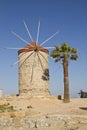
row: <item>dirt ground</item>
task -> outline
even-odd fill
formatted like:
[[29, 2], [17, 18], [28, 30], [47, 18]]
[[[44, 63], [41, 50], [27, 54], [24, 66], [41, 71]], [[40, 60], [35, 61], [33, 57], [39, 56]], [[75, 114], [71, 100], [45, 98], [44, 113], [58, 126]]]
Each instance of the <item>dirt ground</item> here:
[[8, 104], [8, 103], [13, 106], [16, 111], [28, 112], [27, 111], [29, 107], [30, 111], [31, 114], [28, 115], [27, 113], [26, 116], [36, 116], [50, 114], [55, 114], [70, 115], [87, 115], [87, 98], [75, 98], [71, 99], [69, 103], [64, 103], [63, 100], [58, 100], [58, 98], [53, 96], [54, 97], [43, 98], [45, 97], [38, 97], [40, 98], [33, 97], [35, 98], [31, 97], [19, 97], [21, 96], [17, 97], [13, 96], [14, 97], [9, 96], [11, 97], [7, 97], [0, 100], [0, 105], [3, 104]]

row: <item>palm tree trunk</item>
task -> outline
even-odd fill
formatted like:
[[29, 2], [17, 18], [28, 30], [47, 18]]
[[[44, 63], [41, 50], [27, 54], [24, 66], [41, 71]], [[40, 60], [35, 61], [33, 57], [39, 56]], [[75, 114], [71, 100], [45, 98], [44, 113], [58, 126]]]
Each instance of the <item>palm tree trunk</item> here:
[[69, 89], [69, 85], [68, 72], [68, 62], [67, 57], [64, 57], [63, 64], [64, 78], [64, 102], [66, 103], [70, 102]]

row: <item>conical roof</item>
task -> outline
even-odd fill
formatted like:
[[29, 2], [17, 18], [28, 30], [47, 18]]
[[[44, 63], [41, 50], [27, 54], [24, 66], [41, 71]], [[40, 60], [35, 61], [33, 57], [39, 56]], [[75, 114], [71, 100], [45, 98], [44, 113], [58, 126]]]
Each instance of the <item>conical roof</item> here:
[[44, 52], [48, 54], [48, 50], [37, 44], [35, 43], [37, 42], [33, 42], [31, 43], [18, 51], [18, 55], [21, 53], [25, 52], [36, 51], [40, 51]]

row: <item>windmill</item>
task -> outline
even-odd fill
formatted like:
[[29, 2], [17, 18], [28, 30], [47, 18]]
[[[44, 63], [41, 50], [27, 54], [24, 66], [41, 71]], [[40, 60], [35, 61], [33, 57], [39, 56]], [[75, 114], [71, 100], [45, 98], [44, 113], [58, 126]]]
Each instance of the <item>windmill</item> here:
[[50, 94], [49, 91], [49, 70], [48, 63], [49, 51], [46, 49], [52, 48], [54, 47], [49, 47], [43, 48], [42, 45], [43, 45], [55, 36], [58, 32], [54, 33], [54, 34], [44, 41], [39, 45], [38, 42], [40, 27], [40, 22], [39, 20], [38, 25], [36, 41], [35, 43], [30, 33], [29, 29], [27, 25], [24, 20], [24, 23], [23, 21], [26, 30], [31, 41], [31, 43], [28, 42], [22, 37], [16, 33], [12, 31], [13, 34], [18, 38], [27, 44], [24, 48], [6, 48], [9, 49], [18, 49], [18, 61], [13, 64], [14, 65], [18, 63], [18, 68], [19, 78], [18, 83], [19, 81], [19, 92], [20, 96], [22, 94], [27, 94], [31, 96], [48, 96]]

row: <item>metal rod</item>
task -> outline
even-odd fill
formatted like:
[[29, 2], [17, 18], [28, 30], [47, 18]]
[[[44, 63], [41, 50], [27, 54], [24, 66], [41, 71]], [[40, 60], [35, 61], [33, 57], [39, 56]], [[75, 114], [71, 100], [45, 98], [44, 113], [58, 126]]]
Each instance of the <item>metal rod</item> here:
[[38, 53], [37, 51], [37, 55], [41, 66], [43, 71], [44, 71], [42, 63], [40, 58], [38, 54]]
[[50, 49], [54, 49], [56, 47], [45, 47], [43, 48]]
[[22, 41], [26, 43], [28, 46], [29, 44], [29, 42], [24, 39], [16, 33], [13, 31], [11, 31], [14, 35]]
[[37, 34], [36, 43], [38, 43], [39, 34], [40, 28], [40, 19], [38, 23], [38, 27]]
[[36, 57], [36, 51], [34, 54], [34, 58], [32, 66], [31, 78], [30, 82], [32, 82], [34, 70], [35, 59]]
[[24, 57], [22, 57], [22, 56], [26, 54], [28, 52], [23, 53], [21, 56], [22, 58], [21, 59], [20, 61], [18, 60], [14, 63], [10, 66], [13, 66], [15, 65], [24, 59]]
[[27, 26], [24, 20], [23, 22], [25, 27], [30, 38], [33, 43], [33, 39]]
[[44, 56], [45, 55], [41, 54], [40, 50], [38, 53], [44, 58], [47, 63], [48, 63], [48, 62]]
[[19, 67], [20, 68], [25, 61], [31, 56], [32, 56], [34, 52], [34, 50], [31, 54], [26, 57]]
[[[14, 48], [10, 47], [6, 47], [3, 49], [7, 49], [16, 50], [23, 49], [23, 48]], [[28, 49], [29, 48], [25, 48], [24, 49]]]
[[56, 33], [60, 33], [58, 31], [55, 33], [50, 37], [40, 44], [40, 46], [41, 46], [51, 39], [56, 35], [58, 34]]

